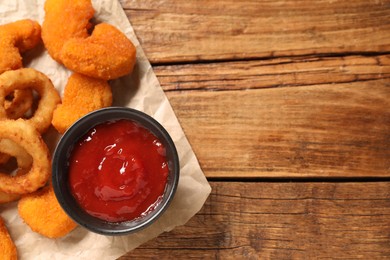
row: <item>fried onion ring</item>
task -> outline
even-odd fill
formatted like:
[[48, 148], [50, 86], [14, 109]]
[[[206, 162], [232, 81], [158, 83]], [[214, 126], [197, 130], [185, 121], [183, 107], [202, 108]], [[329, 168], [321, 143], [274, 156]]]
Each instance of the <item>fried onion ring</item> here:
[[3, 192], [0, 191], [0, 204], [3, 204], [18, 200], [19, 198], [20, 200], [20, 195], [16, 194], [10, 194]]
[[1, 259], [13, 260], [17, 260], [17, 251], [16, 247], [11, 238], [8, 231], [2, 218], [0, 216], [0, 245]]
[[[23, 67], [21, 52], [23, 53], [36, 47], [41, 41], [41, 28], [38, 22], [28, 19], [24, 19], [11, 23], [0, 25], [0, 74], [6, 71], [18, 69]], [[32, 92], [29, 88], [25, 90], [17, 90], [13, 93], [14, 99], [11, 101], [5, 100], [5, 107], [8, 118], [16, 119], [22, 116], [30, 109], [32, 102]]]
[[77, 226], [76, 223], [71, 220], [63, 210], [59, 204], [56, 198], [52, 185], [49, 185], [33, 193], [23, 196], [18, 203], [18, 212], [20, 216], [24, 221], [33, 231], [50, 238], [57, 238], [62, 237], [69, 233]]
[[60, 97], [57, 91], [48, 77], [42, 73], [32, 68], [22, 68], [22, 69], [11, 71], [7, 71], [0, 75], [0, 107], [4, 107], [4, 97], [16, 89], [22, 89], [31, 88], [37, 91], [40, 96], [38, 106], [34, 114], [31, 118], [25, 120], [30, 123], [41, 133], [45, 132], [51, 124], [53, 111], [60, 102]]
[[[10, 157], [15, 157], [17, 161], [17, 165], [18, 167], [17, 171], [15, 175], [22, 175], [28, 172], [31, 168], [32, 163], [33, 161], [31, 155], [28, 154], [24, 149], [14, 142], [9, 139], [1, 139], [0, 142], [0, 152], [9, 156]], [[16, 194], [11, 194], [3, 192], [0, 191], [0, 204], [7, 203], [13, 201], [14, 201], [20, 198], [20, 195]]]
[[7, 154], [16, 158], [19, 169], [25, 169], [30, 168], [33, 162], [32, 156], [26, 152], [27, 151], [13, 141], [9, 139], [0, 139], [0, 152]]
[[0, 164], [4, 164], [9, 160], [11, 156], [10, 156], [7, 154], [1, 153], [0, 151]]
[[7, 118], [11, 119], [15, 119], [23, 117], [27, 111], [31, 109], [33, 102], [33, 97], [32, 90], [30, 89], [16, 89], [12, 95], [13, 96], [12, 100], [7, 100], [6, 98], [4, 105], [7, 117]]
[[136, 61], [136, 50], [133, 44], [126, 36], [126, 35], [112, 25], [106, 23], [102, 23], [95, 26], [91, 36], [87, 38], [72, 38], [65, 42], [61, 51], [61, 60], [64, 65], [71, 70], [88, 76], [105, 80], [115, 79], [130, 73], [133, 69]]
[[89, 36], [88, 31], [92, 26], [89, 20], [93, 18], [95, 12], [92, 5], [91, 0], [46, 0], [44, 7], [45, 15], [42, 27], [42, 40], [48, 52], [53, 59], [62, 64], [60, 57], [60, 53], [64, 43], [71, 38], [85, 38]]
[[[25, 149], [24, 149], [14, 142], [9, 139], [0, 139], [0, 164], [6, 164], [12, 156], [16, 158], [18, 168], [16, 170], [15, 176], [22, 175], [26, 173], [30, 170], [33, 161], [32, 156], [27, 153]], [[7, 193], [0, 191], [0, 204], [2, 204], [14, 201], [20, 198], [20, 194], [13, 194]]]
[[51, 173], [51, 167], [49, 150], [36, 128], [22, 119], [12, 120], [5, 119], [0, 121], [0, 139], [9, 139], [22, 147], [28, 154], [32, 156], [33, 162], [30, 170], [23, 175], [11, 176], [5, 173], [0, 173], [0, 190], [6, 193], [19, 194], [23, 194], [30, 193], [45, 185], [47, 182]]

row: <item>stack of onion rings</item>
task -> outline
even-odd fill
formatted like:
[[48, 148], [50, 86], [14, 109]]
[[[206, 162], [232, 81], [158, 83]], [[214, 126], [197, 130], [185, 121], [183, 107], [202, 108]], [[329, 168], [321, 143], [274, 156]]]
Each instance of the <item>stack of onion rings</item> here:
[[[0, 110], [4, 108], [5, 97], [13, 91], [19, 89], [27, 89], [31, 88], [38, 92], [40, 99], [38, 106], [34, 114], [30, 119], [24, 119], [31, 124], [41, 133], [45, 132], [51, 124], [53, 111], [60, 102], [60, 97], [57, 91], [48, 77], [42, 73], [32, 68], [23, 68], [17, 70], [7, 71], [0, 75]], [[0, 115], [5, 113], [4, 111], [0, 111]]]
[[[64, 236], [77, 226], [63, 211], [56, 200], [49, 180], [51, 173], [51, 163], [49, 150], [41, 136], [52, 125], [59, 130], [53, 122], [61, 122], [64, 131], [73, 121], [73, 117], [64, 124], [61, 116], [70, 117], [73, 108], [77, 106], [77, 94], [94, 92], [75, 116], [79, 117], [89, 111], [112, 105], [112, 92], [108, 81], [132, 73], [136, 60], [136, 50], [132, 42], [120, 31], [112, 25], [102, 23], [93, 28], [90, 20], [95, 15], [91, 0], [45, 0], [45, 17], [42, 27], [42, 37], [45, 46], [52, 58], [74, 72], [64, 91], [64, 96], [69, 97], [57, 112], [57, 120], [53, 120], [54, 111], [61, 102], [60, 96], [48, 77], [35, 69], [23, 67], [21, 54], [37, 46], [41, 41], [41, 27], [37, 22], [27, 19], [0, 26], [0, 165], [5, 165], [13, 156], [16, 160], [17, 168], [13, 173], [5, 172], [0, 167], [0, 204], [20, 199], [18, 205], [19, 215], [32, 230], [45, 236], [54, 238]], [[35, 108], [35, 97], [34, 93], [40, 97]], [[3, 249], [0, 244], [0, 254]]]
[[[15, 177], [5, 173], [0, 173], [0, 202], [7, 202], [16, 199], [19, 195], [33, 192], [46, 184], [50, 174], [50, 157], [47, 146], [42, 140], [41, 133], [45, 132], [51, 123], [53, 112], [56, 107], [60, 102], [59, 95], [48, 77], [42, 73], [32, 68], [24, 68], [20, 69], [7, 71], [0, 75], [0, 116], [0, 155], [1, 163], [5, 163], [11, 156], [16, 158], [19, 170]], [[40, 98], [37, 108], [32, 117], [28, 119], [21, 118], [16, 120], [8, 119], [4, 106], [6, 100], [6, 96], [17, 90], [30, 90], [31, 88], [39, 94]], [[23, 105], [23, 110], [30, 109], [27, 105]]]
[[[11, 23], [0, 25], [0, 74], [6, 71], [22, 68], [23, 67], [21, 54], [36, 47], [41, 41], [41, 28], [38, 22], [28, 19], [24, 19]], [[21, 117], [31, 106], [33, 99], [32, 92], [29, 88], [24, 90], [16, 90], [13, 94], [12, 92], [13, 99], [10, 100], [6, 100], [5, 105], [6, 112], [8, 117], [14, 119]]]
[[[62, 210], [53, 194], [44, 192], [51, 185], [49, 180], [51, 175], [51, 160], [49, 150], [41, 135], [46, 132], [51, 125], [54, 110], [61, 101], [59, 94], [48, 77], [35, 69], [22, 67], [21, 53], [34, 47], [41, 41], [39, 24], [30, 20], [23, 20], [0, 26], [0, 80], [0, 204], [19, 200], [19, 215], [32, 230], [48, 237], [57, 237], [64, 236], [77, 226]], [[45, 227], [46, 222], [40, 216], [52, 217], [53, 215], [57, 216], [52, 220], [53, 224], [62, 227], [61, 231], [52, 230], [48, 233]], [[9, 159], [15, 157], [17, 166], [15, 170], [15, 161]], [[0, 244], [0, 254], [4, 253]], [[9, 245], [14, 244], [9, 238]], [[5, 241], [0, 238], [1, 244]]]
[[[0, 74], [6, 71], [22, 68], [23, 67], [21, 54], [34, 48], [41, 43], [41, 27], [38, 22], [28, 19], [23, 19], [8, 24], [0, 25]], [[17, 89], [5, 97], [4, 96], [0, 97], [0, 103], [3, 104], [5, 109], [0, 109], [0, 118], [5, 118], [16, 119], [22, 117], [31, 108], [33, 101], [32, 89]], [[10, 158], [10, 156], [0, 152], [0, 164], [5, 164]]]

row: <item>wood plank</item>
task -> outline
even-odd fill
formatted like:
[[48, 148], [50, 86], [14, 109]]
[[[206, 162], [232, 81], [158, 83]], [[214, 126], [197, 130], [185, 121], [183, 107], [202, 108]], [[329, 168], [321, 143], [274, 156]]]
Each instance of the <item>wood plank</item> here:
[[390, 82], [390, 55], [378, 55], [372, 56], [354, 55], [346, 56], [322, 57], [314, 56], [294, 57], [278, 58], [261, 60], [228, 62], [218, 62], [202, 64], [157, 66], [153, 67], [164, 91], [190, 90], [209, 90], [213, 91], [228, 90], [241, 90], [278, 87], [305, 86], [319, 84], [356, 83], [363, 81], [382, 79], [385, 85]]
[[390, 59], [387, 55], [378, 57], [316, 58], [312, 61], [283, 59], [264, 61], [232, 62], [214, 64], [183, 65], [156, 67], [155, 70], [207, 177], [379, 177], [390, 176], [390, 78]]
[[211, 182], [213, 191], [202, 210], [185, 225], [163, 234], [120, 258], [121, 260], [130, 259], [186, 259], [190, 258], [215, 259], [315, 259], [330, 258], [367, 259], [386, 259], [390, 254], [390, 182], [349, 183], [239, 183]]
[[369, 177], [390, 176], [390, 127], [389, 88], [377, 81], [370, 81], [363, 84], [323, 85], [294, 88], [254, 90], [249, 91], [197, 92], [183, 94], [171, 91], [168, 96], [170, 101], [207, 177], [357, 177]]
[[310, 0], [289, 1], [283, 0], [268, 1], [248, 0], [237, 1], [233, 0], [220, 0], [216, 1], [200, 0], [189, 0], [184, 2], [179, 0], [152, 1], [120, 0], [150, 61], [155, 64], [160, 63], [173, 63], [187, 61], [251, 59], [255, 58], [289, 56], [325, 53], [382, 52], [390, 52], [390, 0], [369, 1], [363, 0], [346, 1]]

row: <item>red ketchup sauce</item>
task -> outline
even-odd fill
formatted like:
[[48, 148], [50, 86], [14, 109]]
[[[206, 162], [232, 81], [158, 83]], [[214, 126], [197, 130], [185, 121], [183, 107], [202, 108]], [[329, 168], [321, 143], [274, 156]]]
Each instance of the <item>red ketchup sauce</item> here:
[[123, 119], [101, 124], [94, 127], [76, 143], [69, 160], [69, 182], [72, 194], [83, 209], [91, 215], [109, 222], [129, 221], [149, 213], [160, 203], [166, 185], [168, 173], [168, 167], [165, 152], [165, 148], [159, 140], [147, 129], [132, 121]]

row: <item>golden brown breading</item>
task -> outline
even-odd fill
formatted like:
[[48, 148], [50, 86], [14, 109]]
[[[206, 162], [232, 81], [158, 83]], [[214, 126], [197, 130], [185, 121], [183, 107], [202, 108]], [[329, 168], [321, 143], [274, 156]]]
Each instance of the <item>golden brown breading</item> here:
[[58, 132], [63, 133], [77, 120], [88, 113], [101, 108], [111, 106], [112, 102], [112, 93], [110, 85], [106, 81], [92, 78], [77, 73], [73, 73], [69, 78], [64, 91], [62, 104], [57, 107], [53, 114], [52, 125], [56, 128]]
[[[33, 160], [31, 156], [20, 146], [14, 142], [8, 139], [0, 139], [0, 155], [7, 155], [10, 157], [15, 157], [17, 161], [17, 169], [12, 169], [15, 167], [9, 167], [9, 169], [16, 170], [16, 175], [20, 175], [25, 174], [30, 170]], [[7, 193], [0, 191], [0, 204], [11, 202], [19, 199], [21, 195]]]
[[33, 100], [33, 94], [31, 88], [26, 88], [28, 89], [18, 89], [13, 92], [12, 96], [13, 96], [12, 100], [5, 100], [4, 105], [4, 107], [6, 111], [7, 118], [14, 119], [21, 118], [32, 108]]
[[5, 193], [1, 191], [0, 192], [0, 204], [8, 203], [14, 201], [18, 200], [20, 197], [20, 195], [16, 194], [11, 194]]
[[0, 74], [4, 72], [4, 71], [18, 69], [23, 66], [22, 62], [22, 58], [20, 54], [35, 47], [41, 42], [41, 28], [39, 24], [35, 21], [27, 19], [23, 19], [12, 23], [5, 24], [0, 26]]
[[75, 72], [92, 77], [106, 80], [115, 79], [130, 73], [133, 69], [136, 61], [136, 50], [131, 41], [127, 38], [125, 34], [113, 26], [106, 23], [102, 23], [95, 26], [90, 36], [88, 30], [92, 28], [90, 21], [93, 18], [94, 10], [90, 0], [46, 0], [45, 5], [45, 17], [42, 27], [42, 38], [45, 46], [52, 58], [58, 62], [63, 64], [69, 69]]
[[77, 38], [69, 39], [63, 46], [61, 53], [61, 60], [64, 65], [71, 70], [91, 77], [108, 80], [115, 79], [130, 73], [133, 69], [136, 61], [136, 49], [130, 40], [119, 30], [113, 26], [105, 23], [101, 23], [96, 26], [93, 31], [91, 36], [87, 38]]
[[57, 238], [62, 237], [69, 233], [77, 226], [75, 222], [68, 217], [59, 204], [54, 193], [53, 187], [49, 185], [36, 192], [24, 196], [19, 200], [18, 207], [18, 211], [20, 216], [33, 231], [50, 238]]
[[16, 260], [17, 258], [17, 250], [10, 236], [2, 218], [0, 216], [0, 260]]
[[42, 39], [47, 50], [51, 57], [58, 62], [61, 63], [60, 52], [65, 42], [71, 38], [75, 37], [78, 38], [85, 38], [89, 36], [88, 31], [92, 24], [88, 21], [94, 16], [94, 10], [90, 0], [47, 0], [44, 5], [45, 15], [44, 21], [42, 25]]
[[[41, 42], [41, 27], [37, 22], [29, 19], [26, 19], [6, 24], [0, 26], [0, 75], [5, 71], [19, 69], [23, 66], [21, 53], [34, 48]], [[14, 98], [12, 101], [6, 100], [4, 105], [6, 110], [6, 113], [9, 118], [15, 119], [22, 116], [30, 109], [33, 102], [33, 97], [31, 89], [26, 89], [22, 90], [16, 90], [13, 94]], [[4, 159], [0, 161], [7, 161]]]
[[52, 113], [61, 100], [57, 90], [48, 76], [43, 73], [32, 68], [22, 68], [17, 70], [6, 71], [0, 75], [0, 95], [2, 99], [0, 102], [0, 109], [4, 104], [4, 97], [16, 90], [21, 89], [34, 89], [39, 95], [39, 101], [36, 109], [31, 117], [24, 119], [34, 126], [40, 133], [44, 133], [50, 126], [52, 118]]
[[41, 135], [33, 125], [21, 119], [16, 120], [0, 120], [0, 139], [9, 139], [20, 146], [22, 148], [32, 157], [33, 162], [31, 167], [26, 174], [11, 176], [7, 173], [0, 172], [0, 190], [7, 193], [20, 194], [27, 194], [35, 191], [46, 184], [51, 174], [51, 166], [49, 150]]

